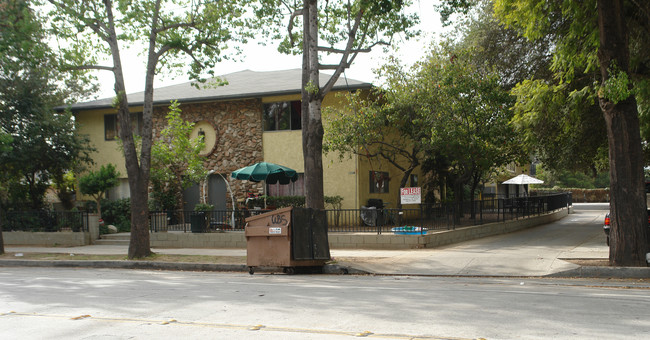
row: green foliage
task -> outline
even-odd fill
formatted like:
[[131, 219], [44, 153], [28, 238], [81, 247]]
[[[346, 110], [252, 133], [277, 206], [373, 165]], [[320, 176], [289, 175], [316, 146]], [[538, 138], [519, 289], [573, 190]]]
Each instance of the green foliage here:
[[73, 171], [67, 171], [66, 173], [62, 174], [59, 173], [54, 176], [52, 186], [55, 190], [59, 199], [63, 206], [64, 210], [71, 210], [75, 207], [73, 201], [75, 192], [74, 192], [76, 184], [76, 178]]
[[551, 188], [555, 187], [568, 188], [594, 189], [599, 188], [609, 188], [609, 172], [605, 171], [594, 174], [586, 174], [582, 172], [573, 172], [565, 170], [559, 171], [548, 170], [542, 167], [543, 168], [538, 168], [537, 178], [544, 180], [544, 184], [537, 185], [538, 187]]
[[101, 217], [104, 221], [106, 225], [115, 225], [119, 232], [129, 232], [131, 228], [131, 208], [130, 199], [126, 198], [125, 199], [113, 200], [102, 200], [101, 203], [102, 207]]
[[317, 95], [319, 91], [319, 87], [314, 83], [311, 80], [305, 87], [305, 91], [308, 93], [312, 95]]
[[[201, 82], [203, 76], [213, 74], [213, 65], [230, 55], [223, 52], [234, 43], [246, 41], [255, 27], [247, 24], [245, 6], [250, 0], [234, 1], [152, 0], [132, 1], [128, 0], [106, 1], [49, 0], [49, 11], [48, 30], [56, 37], [60, 47], [59, 54], [70, 70], [100, 69], [114, 72], [117, 112], [123, 126], [121, 133], [127, 172], [132, 189], [134, 209], [146, 212], [147, 206], [150, 173], [152, 136], [153, 89], [155, 76], [170, 68]], [[124, 94], [125, 82], [120, 46], [144, 47], [143, 54], [147, 56], [147, 66], [141, 71], [145, 78], [142, 147], [138, 157], [130, 127], [128, 98]], [[135, 215], [134, 224], [135, 234], [143, 236], [142, 242], [135, 242], [129, 250], [129, 258], [145, 257], [150, 254], [147, 229], [148, 225], [143, 215]]]
[[79, 178], [79, 187], [81, 192], [86, 195], [91, 195], [97, 203], [97, 212], [102, 216], [101, 201], [107, 191], [119, 184], [119, 178], [120, 174], [116, 170], [114, 165], [109, 163], [109, 164], [101, 166], [99, 170], [90, 172], [87, 174]]
[[[187, 75], [201, 83], [206, 80], [202, 78], [207, 74], [212, 75], [214, 65], [229, 56], [225, 52], [229, 48], [234, 48], [237, 42], [244, 42], [253, 35], [254, 26], [249, 25], [245, 15], [246, 5], [251, 1], [212, 1], [198, 2], [187, 0], [104, 1], [48, 0], [54, 6], [49, 15], [52, 19], [48, 28], [62, 41], [67, 42], [60, 52], [72, 70], [80, 66], [99, 65], [107, 55], [110, 60], [112, 52], [111, 45], [118, 42], [122, 46], [137, 45], [149, 47], [149, 39], [153, 38], [154, 49], [143, 51], [157, 58], [151, 66], [156, 71], [166, 69], [177, 70], [178, 75]], [[109, 23], [109, 13], [115, 19]]]
[[85, 79], [76, 74], [69, 76], [62, 72], [61, 68], [49, 46], [45, 32], [41, 26], [42, 18], [29, 6], [33, 4], [28, 1], [4, 1], [0, 7], [0, 78], [0, 174], [0, 187], [6, 189], [10, 187], [12, 191], [18, 190], [19, 195], [10, 192], [4, 197], [21, 200], [10, 203], [27, 205], [33, 209], [40, 209], [44, 207], [44, 195], [50, 181], [54, 178], [79, 165], [90, 161], [89, 153], [93, 151], [86, 137], [77, 134], [72, 114], [65, 112], [56, 114], [53, 108], [85, 91]]
[[[268, 196], [264, 198], [266, 199], [267, 206], [273, 206], [277, 208], [288, 207], [305, 207], [305, 196]], [[340, 209], [343, 198], [340, 196], [325, 196], [324, 199], [325, 203], [328, 204], [330, 209]], [[263, 205], [264, 197], [256, 199]]]
[[[400, 34], [404, 38], [409, 39], [420, 32], [409, 29], [419, 22], [417, 14], [407, 14], [405, 9], [412, 4], [412, 0], [385, 0], [379, 1], [355, 0], [353, 1], [339, 1], [329, 2], [325, 5], [318, 6], [319, 34], [319, 39], [324, 45], [337, 50], [328, 50], [324, 52], [340, 54], [352, 37], [352, 55], [356, 55], [360, 51], [364, 51], [376, 45], [388, 45], [393, 35]], [[277, 0], [264, 0], [252, 2], [250, 6], [258, 18], [254, 25], [263, 28], [263, 33], [277, 39], [282, 39], [279, 50], [284, 53], [293, 54], [302, 54], [302, 34], [292, 30], [298, 28], [299, 32], [302, 27], [302, 16], [291, 17], [291, 24], [287, 35], [283, 35], [287, 32], [286, 21], [286, 13], [295, 13], [303, 9], [303, 1], [288, 2]], [[358, 31], [355, 37], [350, 35], [351, 31], [357, 25]]]
[[342, 205], [343, 197], [337, 195], [335, 196], [325, 196], [324, 199], [326, 206], [329, 205], [331, 209], [341, 209]]
[[194, 208], [194, 211], [201, 212], [210, 212], [214, 210], [214, 205], [209, 204], [205, 203], [198, 203], [200, 204], [196, 204]]
[[594, 92], [587, 87], [580, 88], [580, 84], [551, 84], [543, 80], [526, 80], [518, 85], [512, 92], [518, 99], [514, 107], [513, 125], [523, 142], [526, 151], [535, 155], [546, 167], [559, 171], [564, 170], [580, 172], [597, 170], [601, 171], [608, 169], [607, 136], [604, 119], [596, 98]]
[[478, 69], [496, 73], [499, 79], [499, 83], [507, 89], [513, 88], [516, 84], [532, 77], [538, 79], [552, 79], [552, 74], [549, 68], [552, 62], [552, 52], [553, 45], [552, 36], [544, 36], [534, 40], [530, 40], [522, 36], [516, 30], [503, 26], [494, 15], [492, 1], [471, 1], [477, 3], [470, 5], [470, 1], [444, 1], [442, 7], [453, 5], [459, 6], [458, 2], [464, 2], [465, 5], [460, 12], [466, 14], [457, 18], [456, 31], [451, 34], [455, 39], [456, 48], [471, 48], [476, 50], [482, 57], [472, 59]]
[[599, 91], [599, 97], [603, 98], [615, 104], [616, 104], [629, 98], [632, 93], [630, 89], [632, 85], [629, 78], [627, 73], [621, 71], [615, 70], [611, 70], [610, 75], [608, 79], [604, 81]]
[[610, 198], [609, 189], [589, 189], [566, 187], [560, 187], [556, 186], [551, 189], [539, 188], [531, 189], [531, 194], [536, 195], [545, 195], [563, 192], [571, 192], [572, 196], [572, 203], [590, 203], [609, 202]]
[[[596, 0], [547, 2], [520, 0], [494, 0], [495, 16], [507, 26], [513, 28], [531, 40], [551, 40], [553, 47], [553, 62], [550, 69], [554, 76], [530, 80], [519, 85], [515, 92], [518, 98], [517, 117], [518, 131], [527, 135], [529, 147], [536, 144], [543, 163], [557, 170], [590, 171], [608, 168], [605, 124], [598, 101], [599, 97], [614, 104], [634, 96], [640, 113], [642, 137], [645, 141], [649, 141], [650, 121], [647, 117], [650, 93], [647, 89], [647, 83], [650, 78], [650, 69], [644, 66], [650, 62], [650, 55], [647, 47], [650, 43], [650, 37], [647, 33], [650, 26], [647, 16], [650, 6], [648, 2], [638, 2], [624, 1], [625, 20], [629, 31], [630, 72], [623, 72], [614, 65], [608, 65], [607, 79], [602, 81], [598, 56], [600, 45]], [[552, 124], [558, 128], [548, 129]]]
[[182, 199], [183, 190], [207, 177], [207, 172], [203, 166], [204, 157], [199, 155], [204, 146], [203, 138], [190, 139], [194, 124], [182, 119], [178, 101], [174, 101], [170, 106], [170, 110], [167, 116], [167, 125], [161, 132], [161, 138], [153, 143], [152, 152], [151, 182], [155, 191], [153, 195], [162, 201], [172, 193], [176, 196], [176, 208], [180, 210], [183, 206]]

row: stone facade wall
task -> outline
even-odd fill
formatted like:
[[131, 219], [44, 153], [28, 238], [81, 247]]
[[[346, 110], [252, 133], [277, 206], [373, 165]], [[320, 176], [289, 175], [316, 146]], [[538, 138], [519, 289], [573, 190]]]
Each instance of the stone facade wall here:
[[[202, 121], [208, 121], [216, 131], [216, 144], [213, 150], [206, 158], [204, 165], [207, 170], [222, 174], [229, 182], [230, 187], [236, 199], [244, 199], [248, 192], [263, 194], [263, 182], [257, 183], [231, 179], [229, 173], [244, 166], [250, 165], [264, 160], [262, 144], [262, 103], [260, 99], [181, 104], [182, 118], [188, 121], [195, 123]], [[161, 106], [154, 109], [153, 118], [153, 130], [154, 140], [160, 138], [160, 133], [166, 124], [166, 115], [169, 109], [165, 106]], [[229, 194], [226, 194], [227, 207], [232, 207], [232, 202]], [[200, 184], [201, 197], [205, 197], [203, 182]]]

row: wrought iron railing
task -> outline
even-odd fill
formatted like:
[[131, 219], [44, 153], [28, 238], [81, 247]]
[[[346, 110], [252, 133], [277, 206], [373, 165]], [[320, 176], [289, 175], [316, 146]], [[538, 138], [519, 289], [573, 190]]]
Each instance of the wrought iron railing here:
[[20, 231], [43, 232], [53, 232], [70, 231], [75, 232], [88, 231], [88, 214], [84, 212], [74, 211], [50, 211], [40, 210], [38, 211], [11, 211], [6, 213], [3, 225], [3, 231]]
[[[417, 208], [400, 209], [392, 208], [332, 209], [326, 210], [329, 232], [364, 232], [379, 233], [390, 232], [397, 227], [413, 227], [422, 234], [429, 230], [449, 230], [461, 227], [517, 219], [544, 214], [571, 205], [571, 193], [562, 193], [553, 195], [512, 198], [498, 198], [465, 202], [461, 204], [453, 203], [422, 204]], [[215, 210], [206, 212], [186, 211], [157, 211], [151, 213], [151, 231], [156, 232], [167, 231], [200, 232], [240, 231], [244, 229], [245, 218], [271, 210]]]

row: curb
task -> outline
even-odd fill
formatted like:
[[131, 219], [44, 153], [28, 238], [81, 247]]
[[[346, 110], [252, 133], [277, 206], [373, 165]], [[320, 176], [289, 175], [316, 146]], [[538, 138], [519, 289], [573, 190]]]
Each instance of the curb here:
[[[160, 262], [150, 261], [120, 261], [116, 260], [104, 261], [78, 261], [74, 260], [58, 261], [36, 260], [21, 260], [7, 259], [0, 261], [0, 267], [50, 267], [75, 268], [131, 269], [185, 271], [228, 272], [248, 272], [248, 266], [241, 264], [224, 264]], [[650, 267], [614, 267], [592, 266], [583, 266], [578, 268], [551, 274], [539, 276], [549, 278], [605, 278], [628, 279], [650, 279]], [[350, 267], [333, 264], [325, 264], [321, 273], [328, 274], [343, 275], [347, 274], [356, 275], [392, 275], [387, 273], [374, 273], [361, 270]], [[277, 268], [258, 268], [255, 272], [278, 272]], [[456, 276], [469, 276], [476, 277], [476, 275], [452, 275]]]
[[73, 260], [59, 261], [29, 260], [9, 260], [0, 260], [0, 267], [53, 267], [76, 268], [96, 268], [119, 269], [150, 269], [159, 270], [192, 271], [219, 271], [224, 272], [243, 271], [247, 271], [248, 267], [244, 265], [228, 264], [185, 263], [145, 261], [77, 261]]
[[630, 279], [646, 279], [650, 278], [650, 267], [615, 267], [593, 266], [583, 266], [578, 268], [551, 274], [545, 276], [543, 277], [562, 278], [607, 278]]
[[[221, 272], [248, 272], [248, 266], [239, 264], [218, 264], [171, 262], [139, 261], [127, 261], [109, 260], [101, 261], [74, 260], [58, 261], [36, 260], [22, 260], [8, 259], [6, 260], [0, 260], [0, 267], [50, 267], [73, 268], [94, 268], [117, 269], [139, 269], [158, 270], [181, 271], [198, 271]], [[370, 273], [349, 267], [337, 265], [324, 265], [322, 272], [324, 274], [354, 274], [359, 275], [368, 274]], [[274, 272], [276, 268], [258, 268], [256, 272]]]

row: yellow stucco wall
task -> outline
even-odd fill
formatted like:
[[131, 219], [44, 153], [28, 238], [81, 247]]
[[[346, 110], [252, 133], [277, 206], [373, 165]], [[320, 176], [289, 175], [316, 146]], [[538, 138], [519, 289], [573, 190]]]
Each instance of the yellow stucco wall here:
[[[366, 157], [359, 156], [359, 161], [359, 199], [360, 205], [363, 206], [367, 204], [368, 199], [382, 199], [387, 208], [396, 208], [400, 200], [400, 183], [402, 179], [403, 172], [388, 162], [389, 161], [374, 158], [370, 160]], [[388, 193], [370, 193], [370, 171], [375, 171], [388, 172], [390, 180]], [[419, 176], [419, 186], [422, 187], [423, 178], [419, 166], [410, 174]], [[403, 205], [403, 208], [415, 208], [419, 205]], [[410, 186], [410, 181], [407, 181], [407, 186]], [[424, 190], [421, 194], [424, 196]], [[423, 202], [425, 197], [422, 197]]]
[[[116, 109], [112, 109], [89, 110], [75, 113], [75, 118], [80, 133], [88, 136], [92, 147], [97, 150], [91, 154], [94, 164], [88, 166], [88, 170], [93, 171], [98, 169], [103, 165], [114, 164], [117, 170], [120, 174], [120, 182], [118, 186], [112, 190], [113, 194], [112, 198], [121, 198], [129, 196], [127, 173], [123, 155], [116, 140], [105, 140], [104, 121], [104, 116], [108, 114], [116, 114]], [[83, 195], [78, 191], [77, 195], [79, 200], [92, 200], [92, 197]], [[141, 112], [143, 107], [133, 107], [131, 112]]]
[[[80, 133], [88, 135], [91, 144], [96, 150], [91, 156], [96, 164], [90, 166], [90, 170], [94, 170], [98, 169], [102, 166], [110, 163], [114, 164], [121, 175], [121, 177], [126, 178], [126, 169], [123, 155], [116, 140], [105, 140], [104, 135], [104, 115], [117, 113], [115, 109], [103, 109], [99, 110], [84, 111], [75, 113], [75, 118], [78, 125]], [[132, 108], [133, 112], [142, 112], [142, 107]]]
[[[356, 177], [356, 157], [340, 161], [337, 154], [332, 153], [324, 156], [323, 160], [324, 192], [326, 196], [343, 196], [342, 207], [349, 209], [358, 207], [358, 191]], [[263, 137], [264, 161], [280, 164], [294, 169], [300, 173], [304, 173], [304, 167], [302, 145], [302, 131], [297, 130], [293, 131], [274, 131], [264, 132]], [[285, 96], [267, 97], [263, 99], [264, 103], [283, 101], [287, 101], [300, 100], [300, 95], [294, 95], [292, 96]], [[323, 102], [323, 106], [339, 105], [338, 103], [340, 99], [335, 97], [335, 93], [329, 93]]]
[[[389, 203], [388, 208], [395, 208], [399, 199], [399, 185], [402, 173], [385, 161], [372, 160], [372, 167], [366, 158], [354, 156], [340, 158], [337, 152], [333, 152], [323, 157], [325, 195], [330, 196], [338, 195], [344, 198], [342, 203], [344, 208], [356, 208], [365, 205], [369, 198], [379, 198]], [[116, 141], [104, 141], [104, 115], [116, 113], [114, 109], [105, 109], [79, 112], [75, 115], [81, 132], [89, 136], [92, 144], [97, 150], [92, 156], [96, 164], [90, 169], [96, 169], [103, 165], [110, 163], [115, 164], [122, 177], [126, 178], [126, 171], [123, 157]], [[299, 129], [295, 131], [274, 131], [264, 132], [262, 137], [263, 157], [265, 161], [276, 163], [289, 167], [303, 174], [304, 170], [302, 147], [302, 133]], [[369, 194], [369, 173], [371, 169], [378, 171], [388, 171], [391, 177], [389, 189], [389, 193]], [[300, 100], [300, 95], [266, 97], [262, 99], [263, 103]], [[341, 97], [331, 92], [325, 99], [322, 106], [340, 106]], [[423, 179], [419, 168], [412, 173], [418, 175], [421, 184]], [[142, 108], [133, 108], [132, 112], [140, 112]]]

